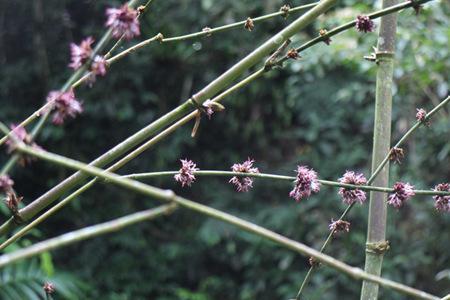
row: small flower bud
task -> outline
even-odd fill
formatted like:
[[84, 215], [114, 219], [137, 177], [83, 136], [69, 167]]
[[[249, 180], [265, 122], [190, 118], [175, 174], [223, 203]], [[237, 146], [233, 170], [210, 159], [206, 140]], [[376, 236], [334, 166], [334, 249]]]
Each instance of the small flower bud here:
[[13, 215], [17, 215], [18, 213], [18, 209], [19, 205], [23, 198], [24, 197], [19, 197], [12, 191], [8, 191], [5, 200], [6, 205]]
[[6, 174], [4, 175], [0, 175], [0, 191], [5, 192], [5, 193], [10, 191], [12, 188], [14, 184], [14, 181]]
[[332, 218], [330, 225], [329, 223], [329, 228], [333, 235], [335, 235], [341, 232], [346, 232], [348, 233], [350, 229], [350, 222], [344, 221], [345, 220], [340, 220], [334, 221]]
[[96, 76], [105, 76], [108, 65], [106, 60], [103, 56], [97, 55], [96, 55], [91, 65], [91, 73], [88, 80], [88, 84], [91, 85], [96, 81]]
[[426, 110], [422, 108], [419, 108], [415, 110], [417, 111], [416, 116], [417, 121], [422, 123], [426, 125], [426, 126], [430, 126], [430, 122], [427, 118], [427, 112]]
[[286, 55], [288, 58], [296, 60], [301, 57], [298, 52], [295, 48], [291, 48], [287, 53]]
[[375, 25], [373, 21], [367, 16], [363, 15], [359, 15], [356, 19], [356, 28], [359, 32], [363, 32], [365, 33], [374, 31], [375, 27]]
[[68, 90], [70, 91], [64, 92], [56, 91], [52, 91], [48, 94], [47, 98], [47, 102], [51, 102], [55, 111], [53, 115], [52, 122], [56, 125], [62, 125], [67, 117], [73, 118], [77, 115], [82, 113], [83, 109], [81, 104], [75, 97], [73, 89]]
[[280, 13], [281, 12], [283, 13], [283, 17], [286, 19], [289, 15], [290, 9], [291, 9], [290, 5], [286, 4], [287, 5], [283, 5], [280, 9]]
[[[436, 195], [432, 197], [435, 201], [435, 207], [438, 212], [450, 212], [450, 196]], [[442, 183], [435, 186], [434, 191], [441, 191], [450, 192], [450, 183]]]
[[389, 154], [389, 158], [390, 160], [395, 162], [399, 164], [401, 163], [401, 161], [404, 157], [404, 150], [401, 148], [393, 147], [395, 148], [392, 148]]
[[245, 25], [244, 23], [244, 28], [248, 30], [248, 31], [252, 31], [254, 28], [255, 27], [254, 24], [253, 20], [249, 17], [246, 20]]
[[320, 266], [320, 262], [315, 258], [314, 257], [310, 257], [308, 260], [309, 263], [311, 267], [316, 267]]
[[207, 99], [202, 105], [205, 110], [205, 112], [209, 119], [211, 119], [212, 114], [215, 112], [219, 112], [224, 110], [225, 108], [223, 105], [218, 102]]
[[202, 30], [202, 32], [206, 33], [206, 36], [209, 37], [212, 35], [211, 30], [211, 28], [209, 27], [204, 27]]
[[139, 15], [143, 13], [144, 12], [146, 7], [144, 5], [140, 5], [137, 9]]
[[[320, 29], [319, 31], [319, 35], [322, 37], [326, 36], [328, 33], [326, 29]], [[325, 37], [324, 40], [323, 40], [325, 44], [330, 45], [332, 41], [330, 37]]]
[[[13, 137], [8, 139], [5, 144], [6, 144], [8, 153], [13, 153], [16, 149], [16, 140], [25, 144], [31, 147], [36, 150], [43, 150], [40, 146], [33, 142], [32, 136], [28, 134], [25, 128], [19, 125], [11, 124], [10, 126], [11, 132], [12, 130]], [[19, 163], [24, 166], [34, 160], [35, 158], [31, 156], [24, 154], [20, 155]]]
[[88, 37], [81, 42], [79, 46], [73, 43], [72, 42], [70, 46], [71, 52], [71, 63], [68, 65], [75, 70], [79, 69], [84, 63], [88, 61], [92, 53], [92, 50], [91, 45], [94, 41], [93, 37]]
[[44, 287], [43, 285], [44, 292], [48, 295], [50, 295], [54, 293], [55, 292], [55, 288], [53, 284], [49, 282], [45, 282]]

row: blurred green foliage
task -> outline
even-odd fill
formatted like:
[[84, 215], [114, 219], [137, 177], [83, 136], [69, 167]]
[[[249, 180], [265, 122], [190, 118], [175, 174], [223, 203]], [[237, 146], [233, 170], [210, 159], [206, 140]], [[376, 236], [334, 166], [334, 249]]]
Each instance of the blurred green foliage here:
[[[336, 180], [348, 169], [361, 171], [369, 176], [376, 65], [362, 59], [376, 45], [376, 33], [361, 35], [353, 29], [333, 38], [330, 46], [319, 44], [301, 54], [303, 58], [275, 71], [226, 99], [226, 112], [215, 114], [211, 121], [203, 120], [197, 138], [190, 138], [190, 126], [184, 127], [123, 169], [121, 173], [179, 169], [179, 158], [191, 158], [202, 169], [229, 169], [232, 164], [253, 157], [262, 172], [292, 175], [297, 164], [306, 164], [317, 170], [322, 178]], [[173, 215], [52, 252], [50, 260], [55, 273], [69, 272], [90, 287], [87, 291], [89, 299], [181, 299], [192, 300], [221, 299], [286, 299], [295, 295], [309, 265], [307, 259], [222, 223], [181, 209]], [[294, 14], [286, 20], [280, 17], [257, 25], [252, 32], [238, 29], [195, 40], [160, 45], [155, 43], [112, 66], [106, 78], [99, 79], [93, 88], [82, 87], [76, 93], [84, 102], [85, 114], [62, 127], [46, 126], [38, 141], [46, 149], [87, 162], [182, 102], [291, 21]], [[48, 91], [59, 87], [69, 76], [69, 44], [89, 35], [99, 38], [104, 30], [104, 8], [120, 3], [116, 1], [34, 0], [36, 1], [0, 1], [0, 120], [17, 123], [42, 104]], [[199, 178], [193, 187], [182, 189], [170, 178], [148, 181], [156, 186], [173, 189], [179, 194], [234, 214], [319, 249], [327, 233], [330, 219], [339, 217], [344, 208], [334, 189], [324, 187], [320, 193], [298, 204], [288, 197], [291, 185], [284, 182], [256, 180], [252, 192], [238, 195], [225, 178]], [[418, 17], [412, 9], [400, 12], [395, 73], [393, 140], [397, 140], [414, 121], [416, 107], [431, 108], [448, 94], [450, 59], [450, 4], [443, 0], [428, 4]], [[441, 295], [450, 293], [449, 215], [437, 214], [430, 197], [416, 197], [400, 211], [389, 209], [387, 235], [392, 245], [384, 260], [383, 276]], [[284, 3], [280, 1], [230, 1], [207, 0], [165, 1], [155, 0], [142, 21], [142, 39], [161, 32], [167, 37], [198, 31], [207, 26], [212, 27], [275, 11]], [[18, 245], [24, 245], [155, 205], [154, 201], [115, 187], [99, 184], [75, 202], [47, 221]], [[391, 183], [401, 179], [415, 184], [416, 188], [429, 188], [450, 178], [449, 109], [445, 108], [433, 121], [431, 127], [419, 130], [405, 146], [406, 157], [402, 164], [391, 166]], [[26, 169], [18, 167], [12, 174], [18, 191], [27, 203], [69, 175], [69, 171], [37, 161]], [[356, 207], [350, 215], [352, 232], [335, 240], [326, 252], [352, 265], [363, 266], [367, 210], [367, 205]], [[314, 275], [305, 295], [305, 299], [359, 299], [360, 283], [327, 268], [322, 268]], [[315, 36], [320, 28], [330, 28], [376, 9], [367, 1], [346, 0], [294, 38], [295, 46]], [[382, 289], [381, 299], [407, 299], [402, 295]], [[55, 299], [66, 298], [61, 291]], [[306, 3], [293, 0], [292, 6]]]

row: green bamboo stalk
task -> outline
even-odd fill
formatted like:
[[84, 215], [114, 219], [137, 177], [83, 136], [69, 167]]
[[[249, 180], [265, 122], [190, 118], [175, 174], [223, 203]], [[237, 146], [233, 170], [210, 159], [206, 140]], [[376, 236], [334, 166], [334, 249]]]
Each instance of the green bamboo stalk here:
[[[395, 48], [397, 21], [397, 14], [391, 14], [381, 18], [376, 57], [378, 67], [377, 72], [374, 127], [373, 140], [372, 165], [372, 173], [376, 170], [378, 165], [382, 163], [386, 153], [390, 152], [392, 103], [392, 90]], [[370, 195], [367, 239], [365, 269], [366, 272], [377, 275], [381, 274], [384, 251], [374, 251], [367, 246], [373, 244], [377, 244], [386, 243], [386, 228], [387, 212], [386, 195], [381, 193], [371, 192]], [[374, 300], [378, 299], [379, 285], [373, 282], [363, 281], [360, 300]], [[378, 176], [372, 181], [376, 185], [386, 186], [389, 181], [389, 162], [386, 162], [384, 167], [380, 170]], [[383, 0], [382, 7], [388, 7], [397, 4], [399, 0]]]
[[[215, 80], [198, 92], [190, 99], [179, 106], [142, 129], [99, 157], [91, 163], [92, 165], [102, 167], [116, 159], [155, 133], [188, 113], [192, 108], [192, 99], [200, 104], [208, 99], [230, 84], [230, 82], [259, 62], [272, 51], [288, 39], [311, 23], [321, 14], [330, 8], [338, 0], [323, 0], [319, 4], [297, 19], [248, 55]], [[20, 219], [27, 221], [40, 211], [52, 203], [60, 196], [76, 185], [85, 180], [87, 176], [81, 172], [77, 172], [22, 209], [19, 211]], [[14, 222], [11, 218], [0, 227], [0, 236], [11, 230], [14, 226]]]
[[[20, 141], [16, 141], [16, 149], [21, 152], [41, 159], [85, 173], [99, 177], [124, 188], [167, 202], [176, 204], [199, 213], [225, 222], [236, 226], [243, 230], [250, 232], [267, 239], [287, 248], [309, 257], [314, 257], [318, 261], [352, 277], [356, 279], [374, 282], [385, 287], [422, 299], [431, 299], [435, 300], [439, 298], [423, 291], [418, 290], [399, 283], [370, 274], [358, 268], [350, 266], [303, 244], [289, 239], [283, 236], [257, 225], [221, 211], [210, 207], [175, 195], [173, 191], [169, 190], [164, 190], [144, 184], [138, 181], [132, 180], [96, 167], [75, 160], [42, 150], [37, 150], [24, 144]], [[13, 253], [0, 256], [0, 266], [2, 261], [12, 262], [10, 258]]]
[[170, 214], [177, 208], [176, 204], [167, 204], [155, 208], [146, 210], [115, 219], [104, 223], [86, 227], [82, 229], [70, 232], [54, 238], [49, 239], [43, 242], [37, 243], [30, 247], [22, 249], [1, 257], [0, 268], [20, 259], [24, 259], [48, 251], [75, 243], [109, 233], [118, 231], [140, 222], [152, 220], [157, 217]]

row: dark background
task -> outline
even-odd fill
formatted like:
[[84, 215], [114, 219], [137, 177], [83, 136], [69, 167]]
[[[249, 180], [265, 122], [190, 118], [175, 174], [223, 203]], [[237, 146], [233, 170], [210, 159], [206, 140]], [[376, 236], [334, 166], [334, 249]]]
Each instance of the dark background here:
[[[347, 169], [370, 173], [376, 66], [362, 59], [376, 44], [376, 33], [362, 34], [350, 30], [334, 38], [330, 47], [322, 43], [302, 53], [303, 58], [272, 72], [226, 99], [224, 112], [215, 114], [211, 121], [203, 120], [196, 138], [190, 138], [191, 122], [122, 169], [121, 173], [179, 169], [179, 158], [191, 158], [202, 169], [228, 170], [232, 164], [252, 157], [262, 172], [291, 175], [297, 164], [311, 165], [323, 179], [337, 180]], [[309, 266], [306, 258], [230, 226], [181, 208], [172, 215], [61, 249], [1, 270], [0, 293], [5, 300], [21, 295], [32, 300], [44, 278], [48, 277], [57, 285], [56, 299], [178, 299], [195, 300], [218, 299], [286, 299], [294, 297]], [[88, 162], [181, 103], [298, 16], [297, 12], [286, 20], [281, 17], [257, 24], [251, 33], [242, 28], [216, 34], [211, 37], [166, 44], [154, 43], [113, 65], [105, 78], [99, 79], [92, 89], [82, 85], [75, 94], [83, 101], [85, 113], [60, 128], [47, 123], [37, 142], [49, 151]], [[19, 122], [43, 104], [49, 90], [58, 89], [69, 76], [69, 44], [90, 35], [98, 40], [104, 31], [104, 8], [121, 3], [114, 1], [64, 1], [56, 0], [12, 1], [0, 0], [0, 121]], [[323, 187], [320, 193], [298, 204], [288, 196], [293, 184], [268, 180], [256, 180], [250, 193], [236, 193], [226, 178], [201, 177], [191, 188], [182, 188], [170, 178], [148, 180], [148, 184], [171, 189], [183, 196], [239, 216], [318, 249], [327, 235], [329, 219], [338, 217], [345, 208], [333, 188]], [[449, 79], [450, 7], [448, 1], [432, 1], [417, 17], [412, 9], [400, 13], [395, 71], [393, 143], [414, 123], [416, 106], [429, 110], [447, 95]], [[383, 276], [442, 296], [450, 292], [449, 216], [435, 211], [431, 197], [417, 196], [399, 211], [389, 208], [387, 236], [392, 249], [385, 255]], [[142, 36], [123, 47], [161, 32], [167, 37], [198, 31], [206, 26], [213, 27], [276, 11], [283, 3], [279, 1], [231, 1], [205, 0], [167, 1], [155, 0], [141, 22]], [[155, 201], [110, 185], [98, 184], [14, 246], [8, 247], [10, 251], [50, 237], [157, 205]], [[428, 189], [441, 182], [449, 182], [450, 173], [449, 108], [436, 115], [431, 127], [418, 130], [405, 146], [406, 156], [401, 165], [391, 166], [391, 184], [399, 180], [411, 182], [418, 188]], [[17, 167], [12, 174], [18, 191], [28, 203], [72, 173], [68, 170], [42, 162], [36, 162], [26, 168]], [[335, 240], [325, 252], [353, 266], [363, 266], [368, 204], [354, 208], [348, 218], [352, 225], [351, 233]], [[329, 268], [322, 268], [313, 276], [305, 294], [305, 299], [359, 299], [360, 283]], [[295, 46], [315, 36], [320, 28], [331, 28], [379, 8], [379, 2], [346, 0], [293, 39]], [[380, 299], [408, 299], [396, 292], [382, 289]], [[0, 221], [6, 220], [9, 216], [3, 205]], [[306, 3], [292, 0], [292, 6]], [[1, 163], [8, 158], [3, 150]]]

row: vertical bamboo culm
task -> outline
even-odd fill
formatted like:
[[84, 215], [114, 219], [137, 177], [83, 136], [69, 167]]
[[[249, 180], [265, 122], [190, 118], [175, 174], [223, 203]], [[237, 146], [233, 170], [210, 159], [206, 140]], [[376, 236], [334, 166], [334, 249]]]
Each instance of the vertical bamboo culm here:
[[[377, 47], [377, 69], [375, 115], [373, 141], [372, 164], [372, 171], [373, 173], [390, 149], [391, 129], [392, 95], [392, 88], [397, 15], [397, 13], [381, 17]], [[381, 274], [382, 265], [384, 253], [387, 248], [387, 244], [385, 239], [386, 233], [386, 194], [375, 192], [370, 192], [370, 199], [366, 250], [365, 271], [372, 274], [379, 275]], [[379, 285], [368, 281], [363, 281], [360, 300], [378, 299], [378, 293]], [[386, 164], [373, 183], [375, 185], [388, 186], [389, 180], [389, 164]], [[383, 8], [397, 4], [398, 0], [382, 0]]]

